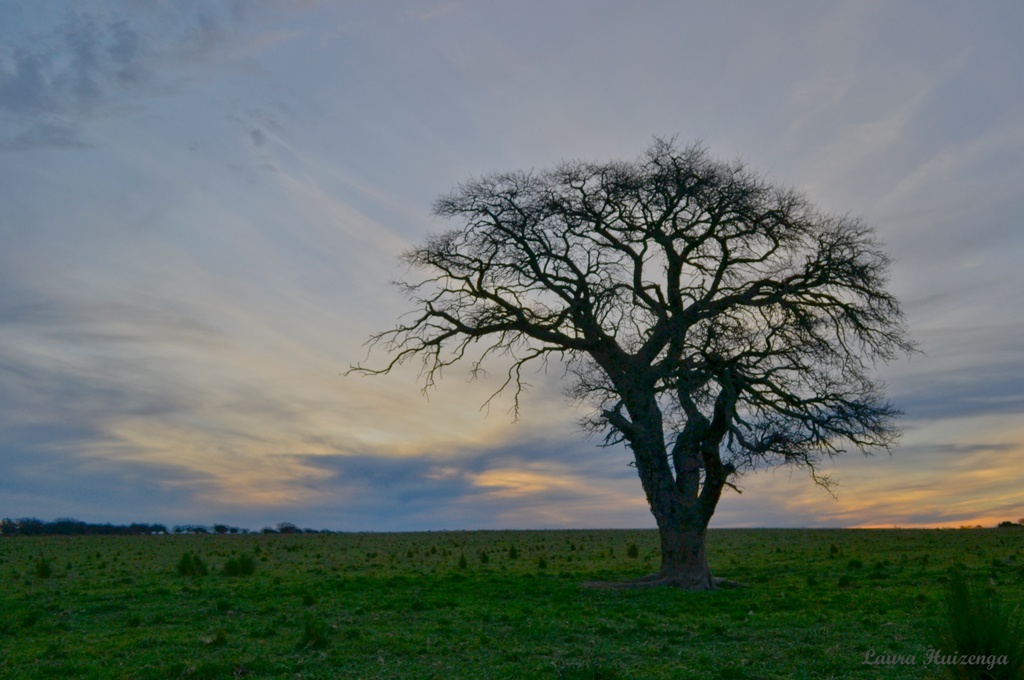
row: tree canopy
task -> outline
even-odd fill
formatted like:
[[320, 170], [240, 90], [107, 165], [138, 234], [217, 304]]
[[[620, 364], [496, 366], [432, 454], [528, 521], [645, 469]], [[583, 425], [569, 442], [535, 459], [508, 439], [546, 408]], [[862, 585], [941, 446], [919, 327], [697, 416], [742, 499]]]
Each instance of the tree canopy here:
[[[734, 476], [761, 466], [792, 464], [806, 468], [819, 483], [829, 486], [828, 477], [815, 472], [821, 459], [851, 447], [864, 451], [891, 448], [899, 435], [892, 421], [900, 412], [883, 397], [872, 367], [913, 349], [897, 299], [885, 289], [889, 261], [870, 228], [857, 218], [822, 213], [798, 192], [773, 185], [741, 164], [715, 161], [700, 144], [680, 149], [673, 140], [658, 140], [634, 162], [567, 162], [550, 171], [499, 173], [466, 182], [436, 202], [434, 212], [460, 224], [407, 252], [402, 259], [425, 278], [399, 284], [418, 310], [403, 323], [370, 339], [391, 357], [381, 369], [355, 368], [381, 374], [416, 356], [422, 361], [424, 389], [429, 389], [442, 369], [466, 359], [474, 345], [484, 348], [468, 361], [475, 375], [494, 354], [511, 358], [502, 389], [512, 387], [518, 408], [524, 365], [556, 358], [567, 366], [567, 394], [594, 407], [586, 426], [632, 448], [640, 478], [662, 533], [662, 580], [693, 587], [710, 587], [710, 574], [681, 576], [679, 541], [697, 544], [692, 561], [703, 562], [703, 533], [725, 487]], [[665, 534], [700, 533], [693, 541]]]

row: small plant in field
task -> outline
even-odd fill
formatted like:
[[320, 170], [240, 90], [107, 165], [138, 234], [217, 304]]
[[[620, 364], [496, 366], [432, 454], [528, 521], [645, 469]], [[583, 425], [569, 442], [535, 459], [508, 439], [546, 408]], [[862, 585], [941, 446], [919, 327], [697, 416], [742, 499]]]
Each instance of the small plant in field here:
[[483, 550], [481, 550], [479, 554], [479, 558], [481, 563], [486, 565], [489, 561], [489, 556], [487, 552]]
[[218, 628], [212, 637], [207, 638], [203, 641], [206, 646], [224, 646], [227, 642], [226, 631], [222, 628]]
[[302, 604], [307, 607], [311, 606], [315, 603], [315, 599], [310, 593], [304, 593], [302, 600]]
[[995, 679], [1018, 680], [1024, 679], [1024, 618], [1018, 608], [1011, 608], [1000, 601], [994, 589], [970, 584], [960, 567], [950, 569], [946, 595], [946, 618], [938, 623], [934, 631], [935, 648], [941, 654], [965, 657], [982, 657], [994, 663], [959, 664], [946, 664], [938, 666], [941, 676], [957, 680], [980, 679]]
[[458, 564], [458, 568], [461, 569], [465, 569], [467, 566], [467, 561], [464, 554], [463, 553], [460, 557]]
[[207, 574], [207, 568], [204, 562], [196, 555], [186, 552], [181, 557], [177, 565], [177, 573], [181, 576], [202, 576]]
[[851, 570], [858, 570], [864, 567], [862, 560], [857, 559], [852, 559], [847, 563], [847, 568]]
[[52, 567], [49, 560], [44, 557], [37, 558], [34, 569], [35, 575], [40, 578], [49, 578], [53, 575]]
[[582, 664], [576, 663], [569, 663], [556, 665], [556, 677], [559, 680], [614, 680], [620, 677], [615, 669], [614, 669], [591, 663]]
[[508, 555], [509, 559], [517, 559], [518, 557], [518, 553], [514, 545], [513, 545], [509, 547]]
[[253, 574], [255, 570], [255, 561], [251, 556], [245, 555], [240, 557], [228, 559], [224, 566], [222, 571], [223, 575], [232, 577], [239, 576], [244, 576]]
[[639, 551], [638, 546], [634, 543], [630, 543], [627, 548], [627, 556], [631, 558], [637, 558], [639, 555]]
[[322, 649], [328, 646], [329, 642], [327, 628], [324, 623], [307, 612], [303, 619], [303, 631], [298, 646], [300, 650], [309, 648], [314, 649]]
[[541, 557], [538, 561], [538, 568], [541, 569], [545, 569], [547, 566], [547, 562], [545, 558]]

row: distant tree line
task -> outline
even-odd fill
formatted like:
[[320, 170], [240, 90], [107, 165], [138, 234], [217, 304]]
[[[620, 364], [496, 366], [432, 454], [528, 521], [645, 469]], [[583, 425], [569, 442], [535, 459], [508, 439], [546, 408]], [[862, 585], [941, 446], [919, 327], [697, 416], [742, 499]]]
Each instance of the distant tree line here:
[[14, 519], [5, 518], [0, 521], [0, 535], [6, 536], [19, 535], [145, 535], [169, 533], [166, 526], [162, 524], [132, 523], [128, 525], [116, 525], [108, 523], [100, 524], [90, 523], [68, 518], [62, 518], [48, 522], [33, 518], [26, 518]]
[[[224, 524], [215, 524], [211, 526], [194, 524], [176, 525], [170, 530], [163, 524], [132, 523], [128, 525], [103, 524], [91, 523], [69, 518], [62, 518], [52, 521], [45, 521], [34, 518], [25, 518], [13, 519], [5, 518], [0, 521], [0, 536], [67, 535], [139, 535], [176, 534], [251, 534], [250, 529], [231, 526]], [[275, 528], [266, 527], [257, 533], [269, 534], [332, 533], [326, 530], [304, 529], [288, 522], [280, 522]]]

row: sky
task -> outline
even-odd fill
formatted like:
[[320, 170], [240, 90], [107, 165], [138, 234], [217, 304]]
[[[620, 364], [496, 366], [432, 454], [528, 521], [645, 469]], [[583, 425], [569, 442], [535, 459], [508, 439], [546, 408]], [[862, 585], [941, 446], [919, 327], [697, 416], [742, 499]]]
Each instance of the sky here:
[[889, 398], [904, 411], [902, 444], [890, 454], [844, 454], [825, 468], [839, 483], [834, 499], [799, 470], [768, 470], [745, 476], [720, 502], [712, 527], [988, 526], [1024, 517], [1024, 208], [1024, 4], [1011, 0], [972, 3], [918, 0], [659, 2], [480, 0], [474, 2], [262, 1], [3, 0], [0, 11], [0, 516], [104, 522], [223, 523], [256, 529], [281, 522], [343, 531], [654, 527], [628, 449], [602, 447], [579, 432], [580, 411], [561, 396], [558, 372], [532, 375], [518, 421], [509, 416], [510, 398], [480, 409], [498, 383], [454, 369], [425, 397], [414, 366], [377, 377], [344, 374], [367, 357], [366, 339], [413, 308], [390, 281], [411, 277], [396, 257], [449, 225], [431, 214], [433, 200], [471, 178], [498, 171], [550, 168], [564, 160], [634, 160], [659, 136], [704, 144], [714, 158], [741, 160], [779, 185], [798, 188], [825, 212], [856, 215], [872, 226], [893, 260], [890, 282], [922, 353], [876, 367]]

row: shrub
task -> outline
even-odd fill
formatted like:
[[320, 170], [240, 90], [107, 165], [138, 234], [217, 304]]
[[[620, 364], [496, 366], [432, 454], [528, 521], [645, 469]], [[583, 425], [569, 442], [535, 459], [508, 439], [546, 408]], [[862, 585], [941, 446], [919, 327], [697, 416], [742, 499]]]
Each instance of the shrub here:
[[851, 570], [858, 570], [863, 568], [863, 562], [858, 559], [851, 559], [848, 563], [847, 567]]
[[181, 557], [177, 565], [177, 573], [181, 576], [204, 576], [207, 572], [207, 568], [204, 562], [197, 556], [187, 552]]
[[458, 564], [458, 568], [461, 569], [465, 569], [467, 566], [467, 561], [464, 554], [462, 556], [461, 554]]
[[255, 561], [251, 556], [246, 555], [236, 558], [230, 558], [225, 564], [222, 571], [223, 575], [231, 577], [253, 575], [255, 568]]
[[935, 649], [946, 655], [971, 656], [1002, 661], [1004, 655], [1006, 663], [993, 664], [990, 669], [988, 664], [946, 664], [937, 666], [944, 677], [959, 679], [1024, 679], [1024, 622], [1019, 609], [1012, 609], [1002, 603], [994, 590], [971, 585], [959, 567], [950, 569], [946, 595], [946, 618], [938, 623], [934, 629]]
[[34, 570], [35, 575], [40, 578], [49, 578], [52, 574], [52, 567], [48, 559], [41, 557], [37, 559]]
[[627, 550], [627, 556], [631, 558], [637, 558], [639, 555], [639, 551], [638, 546], [634, 543], [629, 543]]
[[518, 553], [514, 545], [513, 545], [509, 547], [508, 555], [509, 559], [517, 559], [518, 557]]

